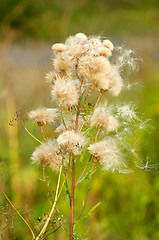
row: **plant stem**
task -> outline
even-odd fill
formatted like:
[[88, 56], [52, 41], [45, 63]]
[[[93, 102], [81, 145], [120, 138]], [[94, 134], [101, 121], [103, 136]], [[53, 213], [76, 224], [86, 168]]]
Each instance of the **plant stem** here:
[[66, 130], [67, 130], [67, 127], [64, 120], [62, 112], [62, 107], [60, 105], [59, 109], [61, 116], [62, 121]]
[[45, 232], [51, 218], [55, 208], [58, 198], [58, 193], [59, 187], [61, 176], [62, 169], [62, 165], [61, 165], [59, 174], [57, 186], [56, 191], [55, 198], [51, 211], [47, 220], [41, 231], [38, 236], [35, 240], [39, 240], [41, 237]]
[[86, 126], [84, 130], [85, 131], [86, 130], [88, 126], [92, 116], [95, 110], [100, 99], [105, 91], [103, 90], [101, 90], [96, 102], [93, 110], [88, 121]]
[[72, 162], [72, 189], [71, 204], [71, 225], [70, 236], [70, 240], [73, 240], [74, 239], [73, 235], [74, 223], [74, 201], [75, 185], [75, 159], [73, 155]]
[[96, 141], [101, 129], [101, 126], [98, 126], [98, 130], [94, 140], [96, 143]]
[[75, 122], [75, 120], [73, 118], [64, 107], [60, 107], [63, 109], [73, 122]]
[[30, 230], [33, 237], [34, 240], [35, 238], [35, 236], [33, 231], [28, 223], [22, 216], [12, 203], [4, 192], [0, 186], [0, 190], [10, 204], [16, 212], [25, 223], [27, 225]]
[[75, 186], [76, 187], [81, 179], [84, 173], [87, 168], [90, 161], [92, 157], [92, 154], [88, 161], [84, 169], [76, 183]]
[[22, 124], [27, 133], [33, 138], [40, 143], [43, 143], [41, 141], [36, 138], [36, 137], [31, 134], [24, 124], [22, 120], [21, 122]]
[[41, 130], [41, 133], [44, 140], [46, 143], [46, 137], [45, 139], [44, 133], [43, 126], [40, 126]]
[[68, 168], [63, 182], [61, 186], [61, 188], [58, 195], [57, 199], [58, 199], [61, 193], [65, 183], [66, 181], [67, 183], [66, 179], [67, 181], [67, 176], [70, 169]]
[[52, 201], [53, 204], [53, 200], [50, 189], [46, 181], [45, 171], [45, 167], [43, 167], [43, 176], [45, 184], [47, 188], [49, 194]]
[[86, 102], [87, 98], [91, 92], [92, 90], [93, 89], [89, 89], [89, 90], [85, 96], [83, 102], [81, 109], [82, 107], [82, 110]]
[[95, 163], [93, 163], [91, 170], [90, 176], [88, 184], [88, 188], [86, 197], [84, 203], [82, 210], [80, 214], [76, 220], [76, 221], [79, 220], [84, 211], [88, 198], [88, 193], [90, 189], [90, 185], [91, 179], [92, 176]]

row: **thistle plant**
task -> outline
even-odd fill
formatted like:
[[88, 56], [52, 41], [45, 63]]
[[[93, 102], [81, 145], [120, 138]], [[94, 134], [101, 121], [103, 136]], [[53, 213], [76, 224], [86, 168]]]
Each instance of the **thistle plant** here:
[[[75, 218], [74, 214], [75, 204], [75, 191], [77, 186], [86, 175], [89, 180], [89, 186], [96, 165], [100, 164], [104, 170], [119, 171], [124, 171], [126, 164], [123, 156], [121, 138], [127, 135], [128, 122], [133, 121], [137, 118], [136, 114], [132, 107], [127, 104], [115, 105], [106, 103], [107, 96], [117, 97], [125, 86], [121, 75], [123, 67], [127, 64], [133, 66], [134, 57], [131, 59], [131, 51], [125, 52], [117, 58], [113, 57], [114, 46], [112, 42], [106, 39], [102, 41], [99, 37], [88, 37], [82, 33], [78, 33], [66, 39], [65, 43], [57, 43], [52, 46], [53, 54], [53, 70], [44, 77], [51, 86], [51, 94], [52, 100], [57, 102], [58, 107], [55, 109], [39, 108], [29, 113], [29, 117], [35, 121], [40, 127], [43, 138], [43, 142], [36, 148], [32, 155], [33, 162], [38, 162], [43, 169], [43, 174], [46, 167], [51, 167], [53, 171], [59, 171], [59, 177], [55, 197], [51, 211], [36, 240], [43, 238], [51, 218], [54, 213], [56, 205], [64, 184], [66, 181], [70, 192], [71, 223], [70, 224], [70, 240], [78, 239], [75, 234]], [[60, 119], [61, 123], [56, 128], [57, 137], [53, 139], [47, 139], [44, 133], [43, 126], [45, 124], [54, 123]], [[83, 169], [79, 178], [76, 178], [76, 168], [78, 168], [78, 162], [83, 158]], [[62, 170], [65, 175], [64, 182], [59, 189]], [[84, 209], [82, 209], [79, 217], [82, 216]], [[47, 182], [46, 184], [49, 192], [50, 192]], [[89, 165], [91, 170], [87, 170]], [[87, 156], [86, 159], [82, 155]]]
[[[83, 180], [88, 180], [88, 189], [89, 191], [92, 176], [97, 166], [101, 164], [102, 170], [124, 172], [127, 168], [127, 161], [125, 157], [124, 149], [128, 146], [125, 142], [130, 133], [129, 126], [135, 124], [140, 120], [137, 115], [132, 104], [128, 103], [115, 104], [114, 100], [126, 86], [122, 76], [126, 65], [133, 68], [136, 58], [130, 50], [123, 51], [122, 48], [116, 48], [110, 40], [105, 39], [103, 40], [99, 37], [88, 37], [82, 33], [78, 33], [66, 39], [65, 43], [57, 43], [52, 46], [53, 56], [53, 70], [46, 74], [45, 79], [50, 85], [51, 90], [50, 99], [57, 103], [57, 108], [39, 108], [30, 112], [28, 116], [40, 126], [43, 142], [33, 136], [40, 144], [36, 148], [31, 157], [32, 161], [37, 163], [41, 166], [45, 183], [52, 202], [52, 207], [44, 224], [37, 235], [33, 233], [33, 239], [38, 240], [44, 238], [51, 219], [58, 208], [58, 200], [65, 186], [67, 187], [67, 192], [70, 202], [70, 214], [71, 216], [69, 232], [70, 240], [77, 239], [82, 239], [75, 232], [77, 219], [82, 218], [87, 200], [87, 195], [79, 216], [75, 216], [75, 212], [76, 204], [75, 199], [76, 189]], [[58, 174], [57, 186], [54, 199], [45, 176], [45, 169], [49, 167]], [[52, 139], [48, 139], [43, 128], [45, 124], [54, 124], [56, 128]], [[76, 171], [81, 160], [83, 164], [83, 169], [78, 169], [81, 172], [77, 179]]]

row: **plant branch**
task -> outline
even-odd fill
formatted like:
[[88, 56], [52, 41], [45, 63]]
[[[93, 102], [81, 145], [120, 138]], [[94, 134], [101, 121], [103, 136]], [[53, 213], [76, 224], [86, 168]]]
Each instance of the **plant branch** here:
[[98, 126], [98, 130], [96, 136], [95, 136], [94, 140], [96, 143], [96, 141], [101, 129], [101, 126]]
[[91, 172], [88, 184], [88, 188], [86, 197], [84, 203], [82, 210], [80, 214], [76, 220], [76, 221], [80, 219], [81, 215], [82, 215], [86, 205], [88, 198], [88, 193], [90, 189], [90, 185], [91, 179], [92, 176], [95, 163], [93, 163], [91, 170]]
[[75, 225], [74, 220], [74, 201], [75, 185], [75, 159], [73, 155], [72, 162], [72, 189], [71, 204], [71, 223], [70, 236], [70, 240], [72, 240], [74, 239], [73, 236], [74, 223]]
[[62, 169], [62, 165], [61, 165], [59, 174], [57, 186], [56, 190], [55, 199], [50, 213], [48, 218], [47, 219], [47, 220], [41, 231], [38, 236], [35, 240], [39, 240], [43, 234], [44, 234], [49, 223], [55, 208], [58, 198], [58, 193], [59, 187], [61, 176]]
[[81, 179], [84, 173], [88, 166], [88, 165], [90, 162], [92, 155], [91, 155], [84, 169], [76, 183], [75, 186], [76, 187]]
[[16, 212], [25, 223], [28, 227], [30, 230], [33, 237], [34, 240], [35, 238], [35, 237], [34, 233], [32, 229], [28, 223], [22, 216], [12, 203], [4, 192], [0, 186], [0, 190], [10, 204]]
[[44, 140], [46, 143], [46, 137], [45, 139], [44, 133], [43, 126], [40, 126], [41, 130], [41, 133]]
[[100, 93], [98, 97], [93, 110], [88, 121], [86, 126], [84, 130], [86, 130], [88, 126], [92, 116], [95, 110], [100, 99], [105, 91], [106, 90], [101, 89]]
[[75, 120], [73, 118], [64, 107], [60, 107], [63, 109], [73, 122], [75, 122]]
[[36, 137], [31, 134], [24, 124], [22, 120], [21, 122], [22, 124], [27, 133], [33, 138], [40, 143], [43, 143], [41, 141], [36, 138]]
[[64, 120], [62, 112], [62, 107], [60, 105], [59, 109], [61, 116], [62, 121], [66, 130], [67, 130], [67, 127]]
[[43, 167], [43, 176], [45, 184], [47, 188], [49, 194], [52, 201], [53, 204], [53, 200], [50, 189], [46, 181], [45, 171], [45, 167]]

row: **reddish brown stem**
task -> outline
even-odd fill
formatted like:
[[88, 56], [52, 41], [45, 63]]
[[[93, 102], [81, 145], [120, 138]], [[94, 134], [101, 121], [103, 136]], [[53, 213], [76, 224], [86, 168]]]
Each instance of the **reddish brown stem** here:
[[52, 203], [54, 202], [53, 198], [52, 197], [50, 189], [46, 181], [45, 171], [45, 167], [43, 167], [43, 175], [44, 181], [46, 186], [51, 199]]
[[75, 120], [73, 118], [64, 107], [60, 107], [63, 109], [73, 122], [75, 122]]
[[61, 107], [60, 105], [59, 109], [61, 116], [62, 121], [66, 130], [67, 130], [67, 127], [64, 120]]
[[90, 117], [86, 126], [84, 130], [85, 131], [88, 127], [89, 123], [94, 112], [100, 99], [105, 91], [103, 90], [101, 90], [96, 102], [96, 103]]
[[76, 187], [81, 179], [84, 173], [87, 168], [92, 156], [92, 154], [86, 165], [84, 169], [76, 183], [75, 186]]
[[40, 126], [41, 130], [41, 133], [44, 140], [46, 143], [46, 137], [45, 139], [44, 133], [43, 126]]
[[71, 203], [71, 225], [70, 236], [70, 240], [73, 240], [74, 239], [73, 235], [74, 223], [74, 201], [75, 185], [75, 160], [73, 156], [72, 161], [72, 188]]
[[96, 143], [96, 141], [101, 129], [101, 125], [100, 127], [99, 125], [97, 133], [94, 140]]
[[83, 106], [84, 106], [86, 102], [87, 98], [91, 92], [92, 90], [93, 89], [89, 89], [89, 90], [85, 96], [83, 103], [82, 107]]
[[78, 218], [79, 220], [82, 215], [84, 211], [88, 198], [88, 194], [90, 187], [91, 178], [92, 176], [95, 163], [93, 163], [91, 170], [90, 176], [88, 184], [88, 188], [86, 197], [84, 203], [82, 210], [80, 214], [76, 220], [77, 222]]

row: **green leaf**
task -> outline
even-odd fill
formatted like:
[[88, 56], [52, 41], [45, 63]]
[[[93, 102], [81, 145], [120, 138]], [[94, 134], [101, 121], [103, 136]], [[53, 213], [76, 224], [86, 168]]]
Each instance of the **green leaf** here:
[[[65, 189], [68, 199], [70, 207], [71, 207], [71, 196], [67, 183], [65, 181], [64, 185]], [[63, 174], [65, 178], [65, 174], [63, 172]]]
[[95, 127], [93, 126], [89, 127], [89, 128], [85, 130], [84, 134], [85, 134], [93, 128]]
[[93, 207], [85, 216], [81, 218], [81, 220], [88, 217], [92, 212], [93, 211], [102, 203], [100, 202], [98, 203], [94, 206]]
[[91, 173], [91, 170], [87, 171], [89, 172], [85, 172], [87, 173], [80, 179], [79, 183], [83, 182], [84, 180], [88, 180]]
[[65, 188], [68, 199], [70, 207], [71, 207], [71, 195], [69, 191], [68, 187], [66, 183], [64, 183]]

